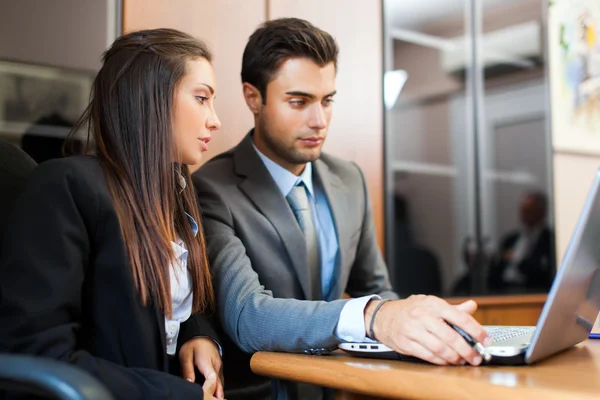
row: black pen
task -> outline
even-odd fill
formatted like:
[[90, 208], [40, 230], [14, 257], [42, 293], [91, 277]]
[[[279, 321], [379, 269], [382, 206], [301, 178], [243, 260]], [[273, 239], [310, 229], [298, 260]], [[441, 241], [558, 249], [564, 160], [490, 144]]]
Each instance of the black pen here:
[[460, 336], [464, 338], [467, 343], [478, 352], [485, 361], [488, 362], [492, 359], [491, 355], [487, 353], [484, 346], [480, 343], [474, 339], [467, 333], [463, 330], [455, 325], [448, 323]]

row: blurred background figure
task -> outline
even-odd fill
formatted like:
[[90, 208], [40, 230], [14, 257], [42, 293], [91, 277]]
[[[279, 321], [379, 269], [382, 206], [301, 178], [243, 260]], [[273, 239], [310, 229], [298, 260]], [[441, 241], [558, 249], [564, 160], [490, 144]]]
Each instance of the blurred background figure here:
[[523, 196], [519, 206], [519, 214], [521, 227], [505, 235], [501, 242], [498, 252], [491, 264], [488, 276], [488, 284], [491, 289], [501, 290], [524, 289], [528, 291], [543, 290], [549, 290], [555, 273], [554, 264], [552, 258], [552, 232], [546, 221], [547, 213], [547, 199], [544, 193], [536, 191], [530, 191]]

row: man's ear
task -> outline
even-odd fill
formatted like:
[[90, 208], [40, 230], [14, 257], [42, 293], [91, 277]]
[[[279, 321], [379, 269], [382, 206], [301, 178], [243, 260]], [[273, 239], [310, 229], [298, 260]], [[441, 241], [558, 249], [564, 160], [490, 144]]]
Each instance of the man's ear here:
[[247, 82], [243, 82], [243, 94], [247, 105], [253, 114], [257, 115], [262, 106], [262, 96], [259, 90], [254, 86]]

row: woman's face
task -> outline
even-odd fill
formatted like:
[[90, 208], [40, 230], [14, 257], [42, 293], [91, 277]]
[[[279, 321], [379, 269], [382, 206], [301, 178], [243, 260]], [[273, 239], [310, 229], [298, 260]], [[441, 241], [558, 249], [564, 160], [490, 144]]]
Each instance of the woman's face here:
[[175, 88], [172, 126], [176, 153], [176, 160], [186, 165], [198, 164], [202, 157], [202, 153], [208, 150], [208, 144], [212, 133], [220, 128], [221, 124], [214, 109], [214, 103], [216, 92], [215, 74], [212, 65], [204, 58], [186, 61], [186, 73]]

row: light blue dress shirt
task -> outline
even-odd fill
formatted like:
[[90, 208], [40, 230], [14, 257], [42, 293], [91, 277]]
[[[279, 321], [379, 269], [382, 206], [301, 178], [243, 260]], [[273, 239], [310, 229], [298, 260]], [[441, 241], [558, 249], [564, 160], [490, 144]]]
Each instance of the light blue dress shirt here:
[[318, 237], [321, 260], [321, 278], [323, 298], [327, 300], [334, 283], [336, 266], [339, 261], [338, 253], [339, 247], [337, 236], [333, 219], [326, 196], [323, 189], [317, 184], [313, 184], [312, 173], [312, 163], [308, 163], [300, 176], [295, 175], [286, 169], [277, 164], [264, 155], [255, 147], [257, 153], [274, 180], [282, 194], [285, 198], [289, 194], [293, 187], [303, 181], [307, 189], [309, 202], [313, 217], [313, 223], [316, 229]]
[[[313, 212], [313, 221], [318, 235], [321, 254], [321, 276], [323, 299], [329, 299], [330, 292], [337, 278], [335, 274], [337, 264], [340, 262], [339, 255], [339, 244], [331, 211], [324, 190], [317, 184], [313, 184], [312, 173], [312, 163], [308, 163], [300, 176], [295, 175], [270, 159], [259, 151], [253, 144], [255, 150], [275, 182], [284, 197], [288, 195], [292, 188], [300, 182], [303, 182], [308, 190], [309, 203]], [[364, 309], [371, 299], [380, 297], [376, 295], [372, 295], [353, 299], [347, 302], [343, 308], [338, 321], [335, 334], [341, 341], [370, 341], [366, 336], [366, 329], [364, 325]]]

